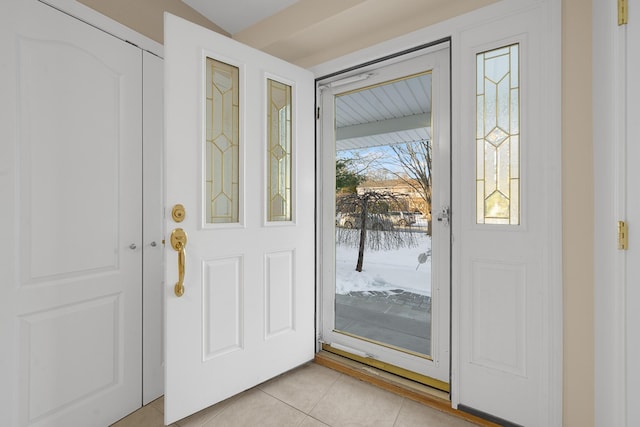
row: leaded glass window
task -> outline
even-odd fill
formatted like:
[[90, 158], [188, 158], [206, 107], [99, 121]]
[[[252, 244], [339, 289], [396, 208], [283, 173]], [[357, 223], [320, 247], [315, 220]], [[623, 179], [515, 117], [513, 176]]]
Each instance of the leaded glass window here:
[[271, 79], [267, 79], [268, 121], [268, 171], [267, 192], [268, 196], [267, 213], [267, 221], [290, 221], [292, 217], [292, 188], [292, 125], [291, 121], [292, 101], [292, 87]]
[[519, 73], [519, 44], [507, 46], [477, 54], [477, 76], [476, 154], [476, 219], [478, 224], [505, 224], [518, 225], [520, 221], [520, 90]]
[[205, 169], [206, 173], [205, 184], [205, 205], [206, 223], [237, 223], [239, 219], [239, 68], [210, 58], [206, 59], [206, 152]]

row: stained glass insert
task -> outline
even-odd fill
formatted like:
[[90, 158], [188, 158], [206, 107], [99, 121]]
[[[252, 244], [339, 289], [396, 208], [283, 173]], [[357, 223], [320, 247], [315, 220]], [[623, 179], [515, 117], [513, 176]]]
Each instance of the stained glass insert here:
[[268, 156], [268, 171], [267, 192], [268, 196], [267, 211], [267, 221], [291, 221], [292, 217], [292, 125], [291, 121], [292, 101], [292, 87], [274, 80], [267, 79], [267, 101], [268, 145], [267, 150]]
[[210, 58], [206, 59], [206, 123], [205, 198], [204, 202], [205, 206], [206, 223], [237, 223], [239, 219], [239, 68]]
[[520, 129], [519, 44], [508, 46], [477, 54], [476, 85], [476, 215], [478, 224], [503, 224], [518, 225], [520, 221], [520, 146]]

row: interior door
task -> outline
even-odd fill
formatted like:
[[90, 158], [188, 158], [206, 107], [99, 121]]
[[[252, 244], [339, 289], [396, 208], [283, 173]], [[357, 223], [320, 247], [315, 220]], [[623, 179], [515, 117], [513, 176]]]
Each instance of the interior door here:
[[3, 1], [0, 25], [0, 126], [3, 135], [0, 141], [0, 222], [3, 228], [0, 262], [2, 297], [0, 301], [0, 424], [8, 426], [73, 425], [108, 425], [139, 407], [141, 391], [141, 187], [141, 50], [34, 0]]
[[443, 390], [449, 391], [450, 228], [448, 215], [450, 202], [449, 71], [449, 51], [447, 43], [319, 81], [321, 105], [322, 199], [322, 339], [325, 349], [400, 374]]
[[[166, 355], [165, 420], [167, 424], [247, 389], [314, 358], [314, 164], [313, 75], [309, 72], [171, 15], [165, 15], [166, 248]], [[174, 211], [175, 205], [182, 205], [184, 212]]]

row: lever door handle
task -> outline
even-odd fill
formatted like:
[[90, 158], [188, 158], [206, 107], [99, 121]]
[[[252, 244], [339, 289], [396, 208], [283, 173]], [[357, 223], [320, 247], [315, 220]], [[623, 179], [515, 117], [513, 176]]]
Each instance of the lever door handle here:
[[174, 292], [177, 297], [181, 297], [184, 293], [185, 289], [184, 285], [185, 267], [185, 257], [186, 259], [185, 249], [187, 242], [187, 236], [183, 229], [177, 228], [172, 231], [170, 241], [173, 249], [178, 252], [178, 281], [174, 287]]

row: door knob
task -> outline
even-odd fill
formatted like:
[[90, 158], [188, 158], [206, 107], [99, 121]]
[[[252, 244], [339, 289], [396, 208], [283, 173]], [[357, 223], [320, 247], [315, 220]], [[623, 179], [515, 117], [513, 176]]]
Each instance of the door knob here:
[[129, 249], [134, 250], [138, 247], [135, 245], [137, 244], [133, 243], [129, 245]]

